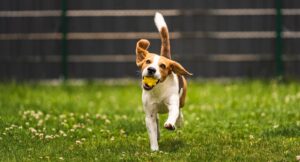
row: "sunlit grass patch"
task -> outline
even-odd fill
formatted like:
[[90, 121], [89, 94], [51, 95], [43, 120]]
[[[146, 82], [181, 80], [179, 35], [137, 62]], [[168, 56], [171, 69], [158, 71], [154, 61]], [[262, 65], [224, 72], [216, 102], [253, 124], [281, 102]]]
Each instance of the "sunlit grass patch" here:
[[[300, 84], [296, 82], [280, 83], [273, 81], [231, 81], [227, 82], [207, 81], [198, 82], [194, 81], [189, 83], [187, 103], [183, 109], [185, 120], [184, 127], [173, 132], [161, 129], [162, 136], [159, 142], [161, 152], [150, 152], [148, 137], [145, 126], [141, 100], [141, 90], [138, 82], [128, 82], [120, 84], [114, 83], [95, 83], [51, 85], [47, 84], [30, 84], [4, 83], [0, 84], [0, 161], [39, 161], [43, 160], [58, 161], [162, 161], [294, 161], [297, 155], [300, 155]], [[162, 115], [160, 124], [162, 125], [167, 116]]]

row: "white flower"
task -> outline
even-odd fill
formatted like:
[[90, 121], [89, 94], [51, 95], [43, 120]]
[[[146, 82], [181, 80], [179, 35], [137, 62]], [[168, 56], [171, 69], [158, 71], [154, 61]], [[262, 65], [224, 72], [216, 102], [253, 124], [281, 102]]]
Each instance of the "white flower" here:
[[38, 133], [40, 134], [37, 134], [41, 140], [42, 139], [44, 138], [44, 134], [42, 133]]
[[31, 127], [30, 126], [29, 131], [32, 133], [36, 133], [37, 131], [37, 130]]
[[59, 116], [60, 119], [65, 119], [66, 117], [66, 115], [64, 114], [60, 115]]
[[253, 135], [249, 135], [250, 140], [251, 139], [254, 139], [254, 136]]
[[48, 119], [49, 121], [50, 116], [48, 113], [45, 117], [46, 122]]
[[124, 119], [125, 119], [129, 118], [125, 115], [122, 115], [123, 120]]
[[96, 114], [95, 118], [98, 119], [102, 116], [100, 114]]
[[105, 118], [105, 123], [110, 124], [111, 123], [110, 120], [106, 119]]
[[37, 126], [42, 126], [44, 122], [42, 119], [40, 119], [37, 124]]
[[75, 143], [78, 145], [82, 145], [83, 144], [80, 140], [76, 140]]
[[120, 134], [125, 134], [125, 132], [122, 128], [120, 131]]
[[279, 126], [280, 125], [276, 124], [272, 127], [275, 129], [279, 127]]
[[54, 138], [53, 135], [47, 135], [46, 134], [45, 139], [53, 139]]

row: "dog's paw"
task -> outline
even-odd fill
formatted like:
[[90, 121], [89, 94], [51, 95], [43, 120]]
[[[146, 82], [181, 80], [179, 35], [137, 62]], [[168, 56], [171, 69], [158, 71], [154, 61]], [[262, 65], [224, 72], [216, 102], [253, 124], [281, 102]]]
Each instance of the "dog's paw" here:
[[175, 125], [174, 125], [170, 123], [165, 123], [164, 126], [166, 129], [171, 130], [175, 130]]
[[157, 146], [151, 146], [151, 151], [159, 151], [159, 147]]

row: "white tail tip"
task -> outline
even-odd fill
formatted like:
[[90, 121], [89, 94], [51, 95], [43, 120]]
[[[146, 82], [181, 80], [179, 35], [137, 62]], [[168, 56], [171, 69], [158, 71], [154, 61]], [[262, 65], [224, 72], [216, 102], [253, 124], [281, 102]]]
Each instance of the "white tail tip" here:
[[154, 19], [154, 21], [158, 30], [161, 31], [162, 27], [167, 27], [166, 23], [162, 14], [158, 12], [156, 12]]

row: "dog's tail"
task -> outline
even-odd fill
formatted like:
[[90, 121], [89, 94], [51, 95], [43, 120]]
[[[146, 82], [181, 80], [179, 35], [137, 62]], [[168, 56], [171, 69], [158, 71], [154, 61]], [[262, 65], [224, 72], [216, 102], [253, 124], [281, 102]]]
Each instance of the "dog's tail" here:
[[168, 28], [164, 19], [163, 15], [161, 13], [157, 12], [156, 13], [154, 19], [154, 21], [159, 32], [160, 32], [161, 40], [161, 55], [167, 58], [171, 59], [170, 43], [169, 36]]

